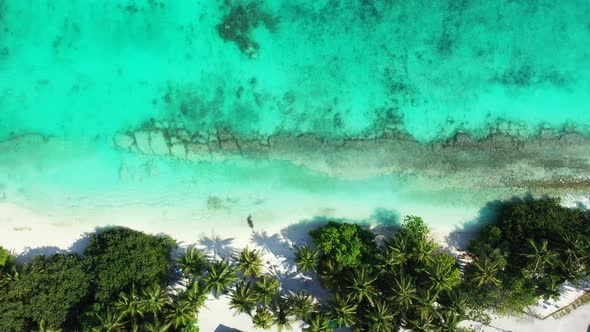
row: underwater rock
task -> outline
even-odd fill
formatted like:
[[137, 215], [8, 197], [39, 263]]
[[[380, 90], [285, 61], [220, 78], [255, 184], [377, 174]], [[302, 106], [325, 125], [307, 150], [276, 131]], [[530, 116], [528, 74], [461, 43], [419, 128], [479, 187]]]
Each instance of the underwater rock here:
[[167, 141], [162, 131], [153, 131], [149, 133], [150, 141], [150, 146], [153, 153], [157, 155], [166, 155], [170, 153], [170, 149], [169, 149]]
[[134, 136], [137, 148], [139, 151], [145, 154], [151, 154], [152, 152], [150, 145], [150, 136], [149, 132], [143, 131], [138, 131], [134, 133]]
[[135, 142], [135, 141], [133, 137], [126, 134], [116, 134], [114, 138], [114, 141], [115, 145], [120, 147], [124, 149], [130, 149]]
[[170, 154], [175, 157], [182, 159], [186, 159], [187, 157], [187, 150], [184, 144], [180, 143], [178, 144], [173, 144], [170, 149]]

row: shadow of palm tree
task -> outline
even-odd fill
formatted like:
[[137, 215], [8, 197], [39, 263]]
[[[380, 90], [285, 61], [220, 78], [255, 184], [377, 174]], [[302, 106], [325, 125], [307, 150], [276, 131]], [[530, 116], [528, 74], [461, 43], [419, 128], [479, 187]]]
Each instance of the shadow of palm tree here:
[[254, 231], [252, 234], [251, 239], [255, 244], [263, 249], [276, 256], [288, 256], [292, 254], [292, 252], [287, 242], [284, 241], [279, 234], [273, 234], [269, 236], [266, 231], [262, 231], [258, 232]]
[[206, 250], [213, 254], [214, 258], [218, 257], [226, 259], [229, 259], [237, 253], [237, 249], [231, 245], [234, 239], [232, 238], [223, 239], [215, 234], [214, 236], [210, 237], [204, 237], [198, 241], [200, 245], [204, 246]]

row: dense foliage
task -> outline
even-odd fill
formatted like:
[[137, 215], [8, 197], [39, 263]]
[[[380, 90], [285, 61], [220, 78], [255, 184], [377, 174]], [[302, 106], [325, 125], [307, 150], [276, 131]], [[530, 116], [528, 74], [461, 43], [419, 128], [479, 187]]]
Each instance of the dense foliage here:
[[98, 301], [106, 302], [115, 298], [122, 290], [127, 292], [133, 284], [139, 287], [144, 287], [154, 283], [161, 284], [165, 283], [170, 267], [170, 251], [174, 245], [174, 240], [164, 237], [147, 236], [140, 232], [125, 228], [114, 228], [92, 236], [89, 245], [84, 252], [89, 272], [93, 278], [96, 291], [95, 296]]
[[471, 242], [470, 250], [478, 256], [476, 262], [468, 267], [467, 274], [470, 280], [480, 286], [475, 288], [471, 297], [473, 304], [502, 311], [518, 311], [535, 302], [539, 296], [546, 298], [559, 296], [558, 287], [566, 281], [575, 282], [588, 275], [590, 264], [590, 222], [583, 210], [562, 207], [556, 198], [544, 198], [536, 200], [519, 201], [503, 205], [498, 218], [494, 223], [483, 228], [478, 239]]
[[322, 251], [324, 255], [328, 257], [342, 267], [354, 267], [368, 260], [374, 252], [375, 248], [373, 241], [374, 235], [370, 232], [362, 229], [359, 225], [343, 223], [329, 222], [326, 226], [310, 232], [311, 236], [317, 245], [318, 249]]
[[31, 264], [22, 266], [7, 276], [8, 280], [2, 288], [2, 295], [0, 299], [0, 331], [28, 331], [36, 329], [38, 324], [42, 323], [51, 328], [58, 328], [64, 325], [67, 319], [71, 320], [75, 318], [78, 305], [82, 299], [89, 291], [89, 276], [85, 273], [82, 260], [78, 255], [54, 255], [48, 258], [37, 255]]

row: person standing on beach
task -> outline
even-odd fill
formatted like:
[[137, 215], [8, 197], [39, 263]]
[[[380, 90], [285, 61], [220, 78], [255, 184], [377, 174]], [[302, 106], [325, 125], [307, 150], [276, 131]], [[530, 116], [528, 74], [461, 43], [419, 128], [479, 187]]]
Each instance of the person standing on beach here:
[[252, 217], [251, 213], [247, 218], [247, 222], [249, 227], [253, 230], [254, 225], [253, 224]]

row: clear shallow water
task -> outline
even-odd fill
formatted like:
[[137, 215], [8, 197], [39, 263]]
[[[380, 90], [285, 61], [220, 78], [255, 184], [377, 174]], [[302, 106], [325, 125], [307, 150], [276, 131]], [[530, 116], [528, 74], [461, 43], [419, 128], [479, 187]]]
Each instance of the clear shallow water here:
[[[590, 133], [590, 2], [584, 0], [556, 1], [258, 1], [246, 35], [255, 50], [240, 49], [238, 43], [221, 39], [217, 27], [238, 3], [228, 6], [221, 1], [70, 1], [0, 0], [0, 139], [31, 132], [60, 138], [60, 143], [42, 147], [28, 146], [16, 153], [2, 152], [0, 181], [7, 200], [46, 208], [52, 201], [55, 209], [73, 207], [69, 197], [84, 197], [98, 207], [119, 204], [193, 204], [188, 197], [203, 205], [211, 195], [251, 197], [252, 201], [282, 194], [302, 200], [307, 196], [326, 199], [363, 194], [366, 201], [382, 196], [373, 206], [399, 203], [444, 206], [449, 193], [419, 191], [404, 201], [398, 192], [412, 191], [412, 185], [392, 177], [353, 182], [328, 178], [285, 163], [230, 164], [195, 164], [130, 155], [114, 149], [108, 143], [115, 132], [136, 128], [150, 119], [179, 121], [192, 130], [225, 126], [240, 134], [286, 132], [311, 132], [326, 136], [356, 136], [390, 126], [402, 128], [421, 141], [447, 137], [459, 129], [482, 136], [495, 126], [525, 134], [535, 133], [541, 123], [559, 129], [569, 124], [586, 134]], [[132, 171], [132, 181], [125, 178], [127, 163]]]

